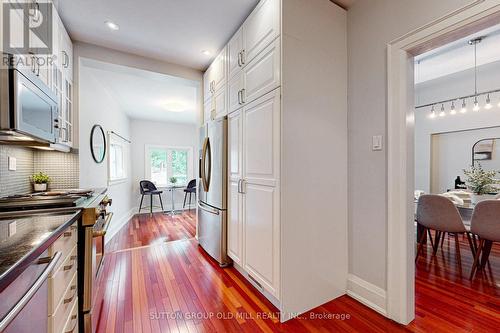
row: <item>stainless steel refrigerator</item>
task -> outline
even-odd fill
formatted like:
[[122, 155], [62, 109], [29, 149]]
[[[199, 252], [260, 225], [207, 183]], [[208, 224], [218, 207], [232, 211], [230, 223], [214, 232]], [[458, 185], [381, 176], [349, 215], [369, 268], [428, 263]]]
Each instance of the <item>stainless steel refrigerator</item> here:
[[227, 142], [228, 138], [227, 131], [227, 117], [212, 121], [200, 129], [200, 155], [198, 197], [198, 240], [201, 247], [223, 267], [233, 263], [227, 254], [227, 168]]

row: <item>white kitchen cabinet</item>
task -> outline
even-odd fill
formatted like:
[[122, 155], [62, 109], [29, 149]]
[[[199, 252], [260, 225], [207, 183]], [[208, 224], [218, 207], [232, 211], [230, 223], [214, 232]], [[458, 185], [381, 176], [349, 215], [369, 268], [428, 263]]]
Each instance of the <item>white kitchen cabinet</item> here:
[[280, 35], [280, 0], [262, 0], [246, 20], [243, 25], [243, 64], [246, 65], [254, 58], [275, 39]]
[[212, 69], [212, 80], [213, 84], [214, 94], [220, 90], [225, 88], [227, 81], [227, 48], [225, 47], [219, 54], [211, 65]]
[[280, 50], [280, 40], [277, 39], [247, 65], [244, 70], [244, 88], [241, 93], [242, 104], [246, 104], [267, 93], [280, 86], [280, 59], [281, 55]]
[[228, 172], [229, 176], [228, 201], [228, 255], [236, 263], [241, 266], [243, 265], [243, 201], [241, 192], [242, 168], [243, 164], [242, 157], [242, 120], [241, 111], [237, 111], [228, 116]]
[[242, 96], [243, 90], [245, 86], [244, 79], [244, 71], [240, 71], [232, 78], [231, 78], [228, 84], [228, 114], [241, 108], [243, 104], [242, 100]]
[[265, 49], [255, 58], [241, 71], [231, 78], [228, 84], [229, 106], [229, 113], [234, 111], [273, 90], [280, 86], [280, 72], [281, 60], [280, 40], [277, 39]]
[[204, 97], [204, 101], [206, 101], [212, 97], [213, 91], [212, 86], [212, 82], [213, 74], [212, 76], [213, 71], [211, 65], [205, 72], [203, 76]]
[[229, 115], [229, 183], [228, 242], [229, 254], [260, 286], [270, 294], [279, 300], [280, 270], [279, 262], [280, 244], [279, 196], [280, 120], [280, 89], [276, 90], [247, 105], [240, 110]]
[[213, 109], [212, 98], [210, 98], [204, 102], [204, 114], [203, 112], [204, 117], [203, 122], [206, 123], [211, 120], [211, 114]]
[[217, 92], [213, 95], [214, 105], [214, 110], [215, 114], [213, 115], [213, 119], [217, 119], [227, 115], [228, 114], [227, 99], [227, 91], [224, 87], [220, 89], [216, 91]]
[[228, 48], [227, 52], [228, 58], [227, 57], [228, 69], [228, 78], [230, 79], [237, 74], [240, 73], [243, 66], [242, 58], [243, 56], [243, 32], [241, 27], [231, 39], [228, 44], [227, 48]]

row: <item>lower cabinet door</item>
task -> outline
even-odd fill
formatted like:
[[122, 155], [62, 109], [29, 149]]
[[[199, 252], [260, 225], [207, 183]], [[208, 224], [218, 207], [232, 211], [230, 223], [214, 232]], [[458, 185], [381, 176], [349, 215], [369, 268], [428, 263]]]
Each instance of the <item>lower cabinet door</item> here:
[[278, 204], [279, 198], [279, 194], [276, 187], [273, 187], [250, 183], [245, 183], [244, 186], [244, 246], [245, 260], [244, 267], [248, 274], [265, 290], [278, 299], [279, 299], [279, 257], [280, 245], [279, 210]]
[[228, 207], [228, 256], [236, 263], [241, 266], [242, 264], [242, 206], [242, 197], [238, 190], [239, 180], [229, 180]]

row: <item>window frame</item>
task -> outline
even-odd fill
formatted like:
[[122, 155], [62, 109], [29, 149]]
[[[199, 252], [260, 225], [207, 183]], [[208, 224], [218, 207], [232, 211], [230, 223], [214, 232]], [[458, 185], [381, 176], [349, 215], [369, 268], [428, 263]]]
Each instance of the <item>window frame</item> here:
[[[127, 181], [129, 175], [128, 168], [128, 150], [127, 143], [120, 138], [115, 137], [112, 133], [108, 133], [107, 149], [108, 173], [108, 185], [113, 185], [125, 182]], [[111, 178], [111, 170], [112, 166], [111, 157], [111, 145], [116, 145], [121, 147], [122, 153], [122, 167], [123, 173], [122, 177], [116, 178]]]
[[[167, 153], [167, 170], [172, 170], [171, 159], [169, 151], [176, 150], [182, 150], [187, 151], [187, 177], [186, 184], [181, 185], [186, 185], [193, 178], [194, 174], [194, 148], [191, 146], [172, 146], [164, 145], [146, 144], [144, 158], [145, 162], [144, 179], [151, 180], [152, 182], [151, 173], [151, 165], [150, 150], [152, 149], [165, 150]], [[159, 188], [164, 188], [170, 186], [169, 177], [170, 179], [171, 175], [167, 173], [167, 184], [154, 184]]]

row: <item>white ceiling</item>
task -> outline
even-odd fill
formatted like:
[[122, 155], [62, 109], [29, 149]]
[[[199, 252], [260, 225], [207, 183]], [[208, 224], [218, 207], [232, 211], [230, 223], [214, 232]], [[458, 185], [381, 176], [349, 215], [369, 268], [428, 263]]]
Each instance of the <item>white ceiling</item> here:
[[[61, 0], [58, 4], [60, 14], [63, 21], [73, 39], [144, 56], [158, 59], [198, 69], [204, 69], [216, 55], [217, 50], [221, 49], [259, 1], [257, 0], [106, 0], [65, 1]], [[119, 25], [120, 30], [112, 31], [105, 26], [105, 20], [109, 20]], [[202, 54], [202, 50], [207, 50], [211, 52], [210, 56]]]
[[155, 121], [196, 124], [198, 97], [200, 90], [198, 82], [188, 80], [176, 77], [133, 68], [84, 59], [82, 63], [82, 68], [97, 79], [119, 104], [121, 109], [131, 118]]
[[474, 50], [473, 46], [469, 45], [468, 41], [480, 36], [485, 37], [480, 44], [477, 45], [477, 65], [480, 66], [500, 60], [500, 48], [497, 46], [500, 45], [500, 25], [494, 26], [430, 51], [415, 57], [415, 82], [419, 83], [434, 79], [469, 69], [474, 68]]

